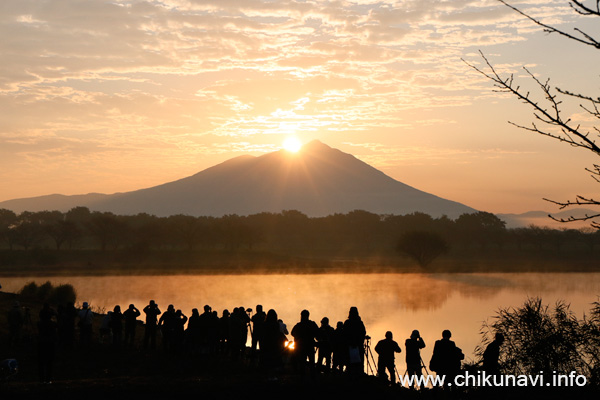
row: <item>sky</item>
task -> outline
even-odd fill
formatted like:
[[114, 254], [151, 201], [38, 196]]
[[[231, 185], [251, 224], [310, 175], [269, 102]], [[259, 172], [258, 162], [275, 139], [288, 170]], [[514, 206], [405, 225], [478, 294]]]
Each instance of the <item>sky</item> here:
[[[514, 98], [494, 91], [492, 83], [473, 70], [462, 59], [483, 68], [482, 52], [497, 69], [541, 99], [522, 67], [554, 86], [594, 96], [598, 91], [598, 52], [557, 35], [550, 35], [496, 0], [319, 1], [285, 0], [165, 0], [161, 1], [79, 0], [1, 0], [0, 9], [0, 200], [53, 194], [114, 193], [149, 187], [189, 176], [231, 158], [245, 154], [260, 155], [280, 149], [286, 137], [296, 136], [303, 144], [316, 139], [357, 157], [403, 183], [486, 212], [517, 213], [533, 210], [557, 210], [543, 198], [567, 200], [578, 194], [592, 196], [598, 188], [585, 169], [597, 162], [593, 154], [512, 126], [509, 121], [528, 126], [533, 119], [531, 109]], [[565, 0], [530, 0], [510, 3], [547, 23], [572, 32], [575, 26], [594, 32], [593, 18], [576, 15]], [[564, 100], [565, 112], [584, 127], [593, 124], [577, 102]]]

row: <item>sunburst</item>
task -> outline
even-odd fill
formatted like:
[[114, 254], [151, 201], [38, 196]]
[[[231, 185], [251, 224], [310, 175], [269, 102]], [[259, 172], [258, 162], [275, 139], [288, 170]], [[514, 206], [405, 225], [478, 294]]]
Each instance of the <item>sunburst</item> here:
[[302, 147], [302, 143], [299, 139], [294, 136], [290, 136], [285, 139], [282, 144], [283, 148], [289, 152], [293, 153], [297, 153]]

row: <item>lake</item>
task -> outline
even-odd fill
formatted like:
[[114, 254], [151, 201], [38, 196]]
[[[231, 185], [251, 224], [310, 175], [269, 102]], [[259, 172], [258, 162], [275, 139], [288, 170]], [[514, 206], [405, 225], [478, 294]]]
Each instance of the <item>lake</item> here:
[[[265, 311], [273, 307], [290, 329], [299, 321], [302, 309], [308, 309], [312, 320], [318, 323], [326, 315], [333, 326], [339, 321], [345, 321], [350, 306], [357, 306], [374, 346], [389, 329], [402, 347], [413, 329], [419, 329], [427, 346], [422, 352], [423, 360], [428, 364], [435, 340], [440, 339], [442, 330], [450, 329], [457, 346], [462, 348], [467, 361], [473, 360], [475, 347], [482, 341], [479, 332], [483, 322], [491, 319], [499, 308], [518, 307], [529, 297], [541, 297], [544, 304], [553, 305], [559, 299], [571, 304], [571, 309], [580, 319], [600, 294], [600, 273], [479, 273], [475, 274], [347, 274], [325, 275], [243, 275], [225, 276], [183, 275], [157, 276], [0, 278], [3, 291], [16, 291], [32, 280], [40, 284], [48, 280], [55, 284], [70, 283], [77, 289], [79, 303], [87, 301], [96, 309], [109, 311], [117, 304], [125, 309], [131, 302], [141, 309], [153, 298], [164, 312], [170, 303], [189, 316], [193, 307], [201, 310], [206, 303], [221, 314], [222, 310], [240, 306], [255, 309], [257, 304], [263, 305]], [[401, 374], [405, 368], [403, 353], [396, 364]]]

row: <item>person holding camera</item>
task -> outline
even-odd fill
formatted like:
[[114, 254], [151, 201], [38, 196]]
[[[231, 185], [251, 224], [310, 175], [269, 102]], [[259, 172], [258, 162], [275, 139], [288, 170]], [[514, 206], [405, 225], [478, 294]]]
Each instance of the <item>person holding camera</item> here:
[[413, 330], [410, 337], [405, 341], [406, 355], [407, 372], [410, 377], [414, 375], [418, 377], [422, 375], [422, 361], [420, 353], [420, 350], [426, 347], [424, 340], [420, 336], [420, 332], [417, 330]]
[[148, 346], [149, 343], [152, 349], [155, 348], [158, 320], [157, 316], [161, 314], [161, 312], [154, 300], [150, 300], [150, 302], [143, 310], [146, 315], [145, 327], [144, 344], [144, 348], [145, 350]]
[[397, 342], [393, 340], [393, 335], [391, 331], [387, 331], [385, 335], [385, 339], [379, 341], [375, 347], [375, 350], [378, 355], [378, 376], [384, 380], [388, 379], [386, 372], [386, 370], [389, 371], [391, 383], [394, 384], [396, 380], [395, 367], [395, 353], [400, 353], [401, 350]]

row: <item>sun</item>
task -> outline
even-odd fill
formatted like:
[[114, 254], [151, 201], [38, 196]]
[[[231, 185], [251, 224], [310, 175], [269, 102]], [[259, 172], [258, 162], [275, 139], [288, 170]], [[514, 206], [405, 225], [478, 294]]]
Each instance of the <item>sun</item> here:
[[287, 137], [283, 142], [283, 148], [289, 152], [293, 153], [297, 153], [302, 147], [302, 144], [299, 139], [293, 136], [289, 137]]

